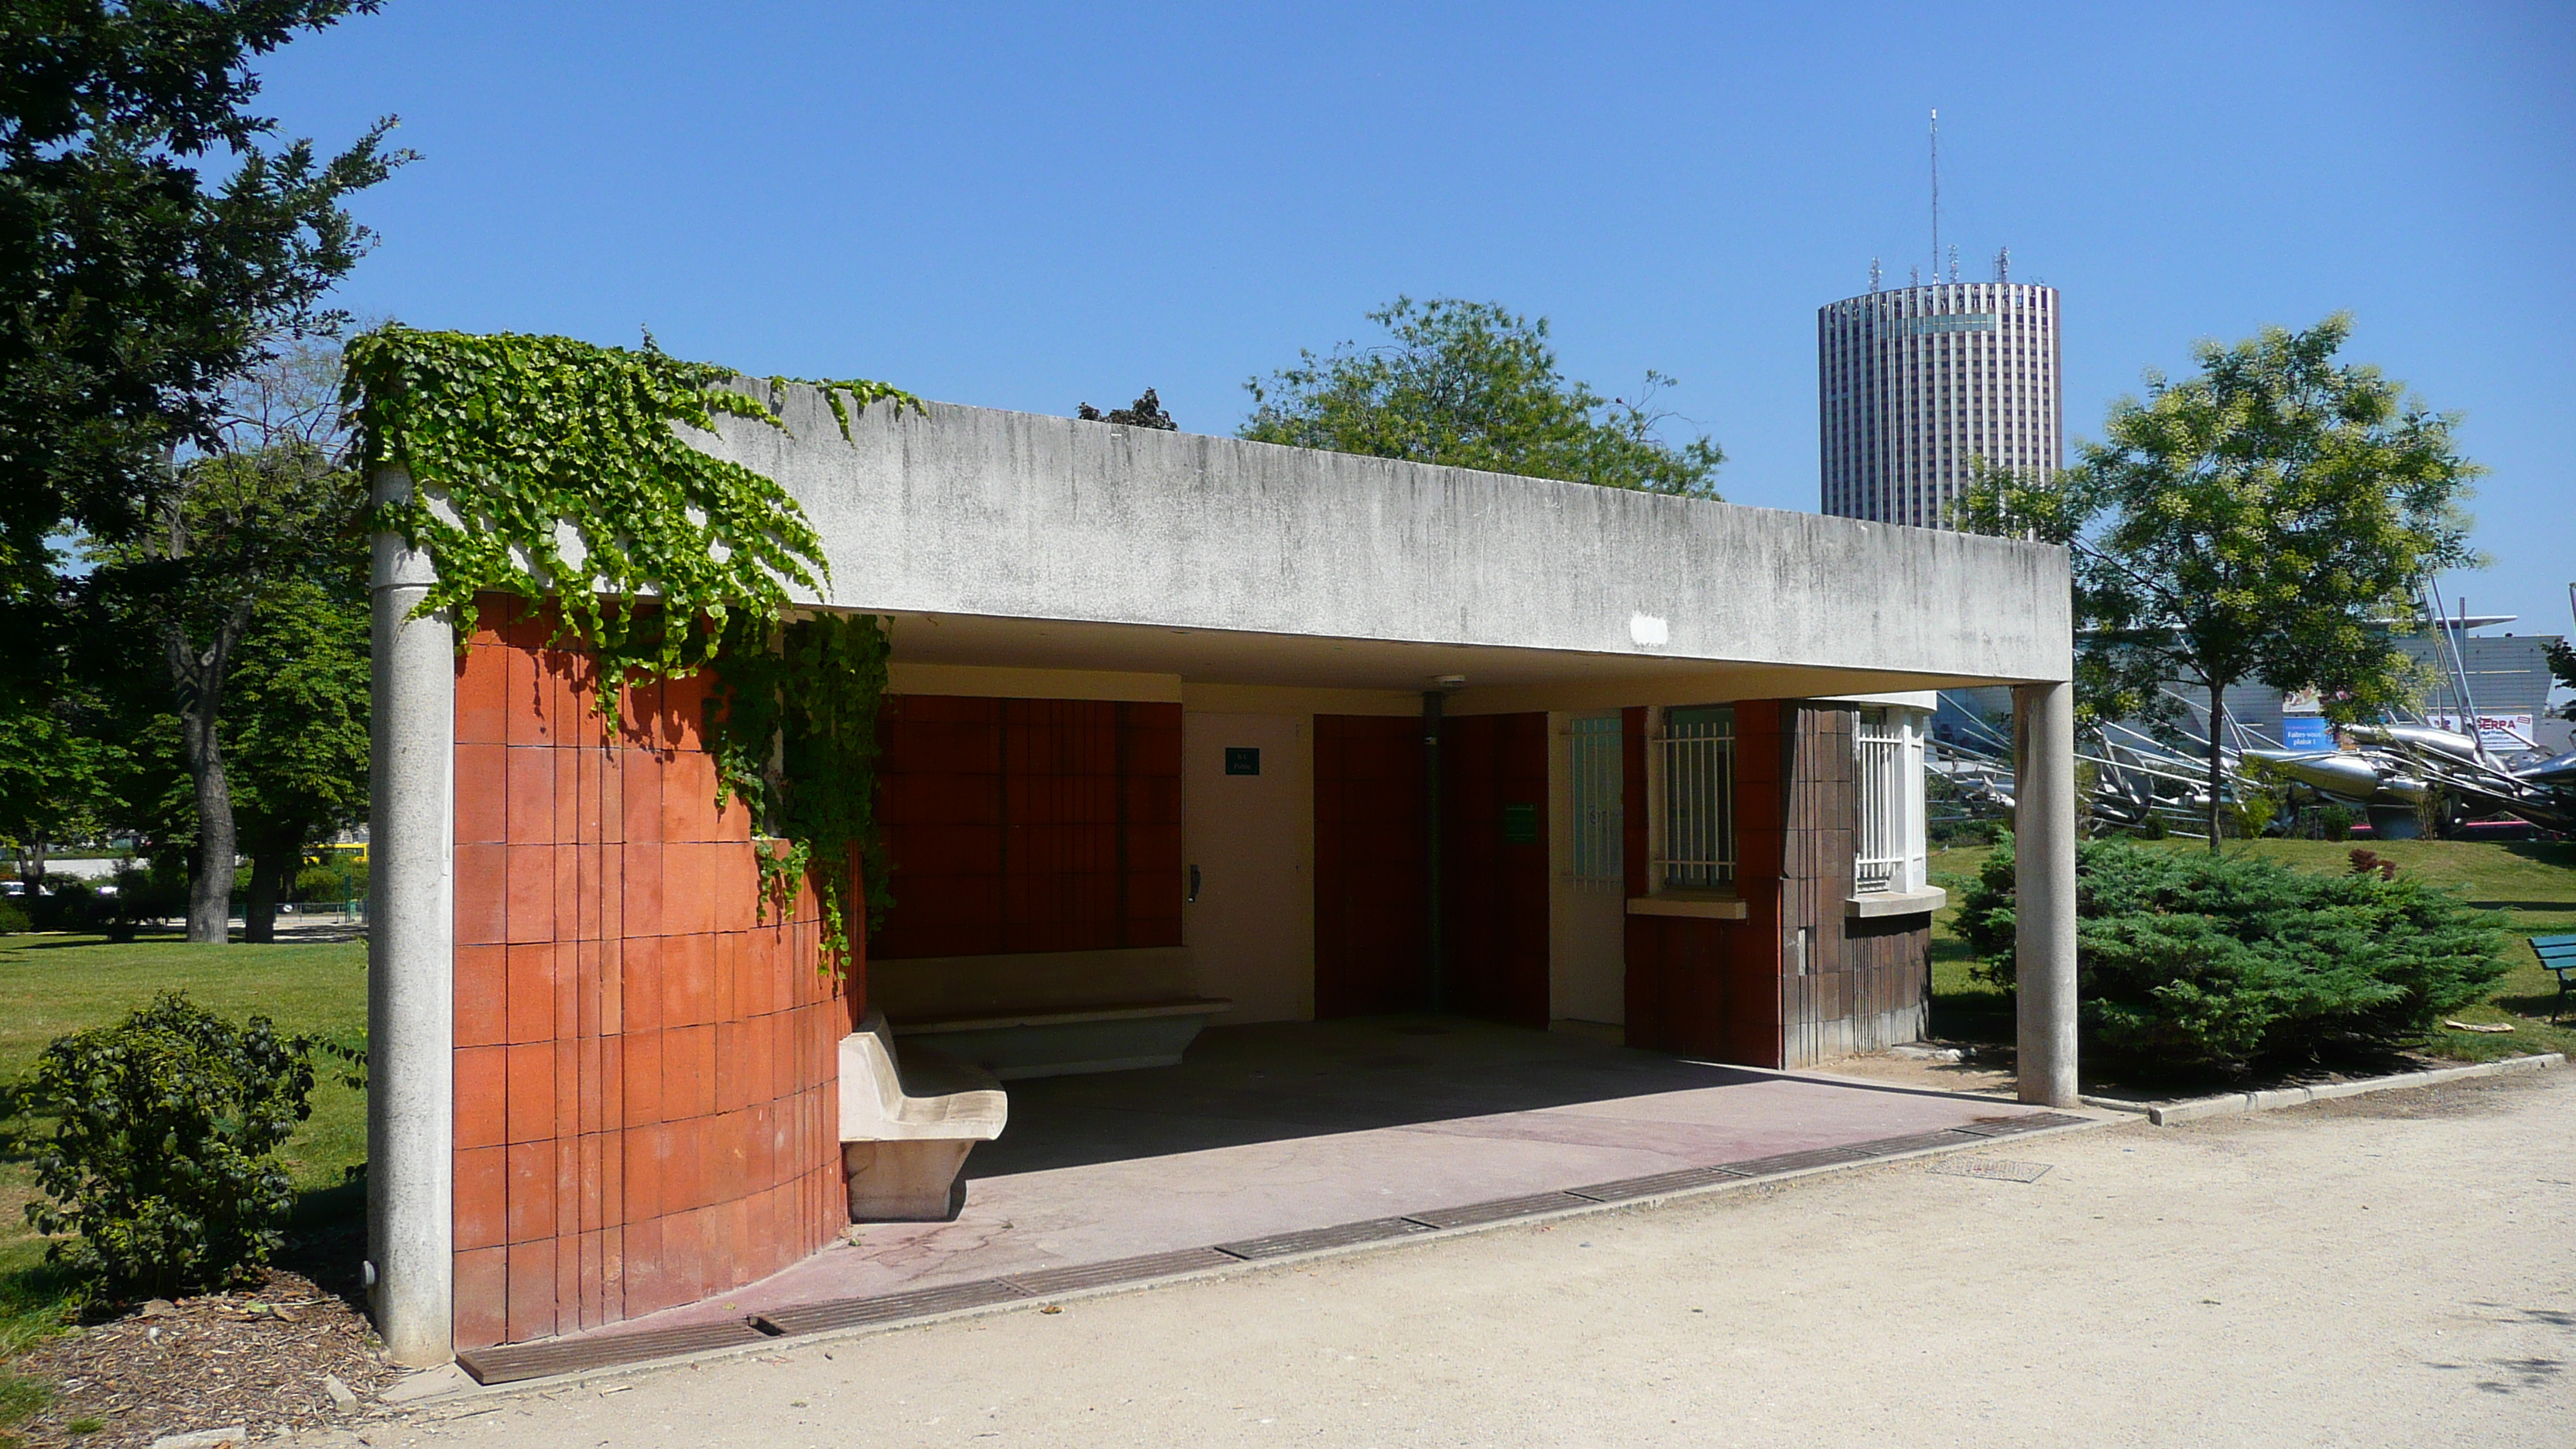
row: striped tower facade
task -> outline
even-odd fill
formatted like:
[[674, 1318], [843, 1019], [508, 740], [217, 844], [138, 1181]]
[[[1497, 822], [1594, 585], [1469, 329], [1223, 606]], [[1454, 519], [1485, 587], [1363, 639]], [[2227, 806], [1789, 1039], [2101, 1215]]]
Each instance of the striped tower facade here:
[[1821, 510], [1828, 514], [1924, 527], [1946, 527], [1946, 506], [1968, 486], [1979, 458], [2033, 477], [2063, 466], [2058, 292], [2044, 285], [2003, 282], [1951, 282], [1876, 291], [1826, 305], [1819, 310]]

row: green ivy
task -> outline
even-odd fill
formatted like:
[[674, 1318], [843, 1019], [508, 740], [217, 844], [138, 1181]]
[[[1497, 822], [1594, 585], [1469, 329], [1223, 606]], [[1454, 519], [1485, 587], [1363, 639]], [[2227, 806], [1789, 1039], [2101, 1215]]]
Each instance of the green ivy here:
[[[348, 345], [346, 399], [357, 422], [366, 467], [400, 466], [414, 483], [409, 496], [380, 506], [374, 524], [432, 555], [438, 576], [418, 612], [451, 611], [462, 643], [476, 626], [479, 594], [513, 594], [533, 612], [554, 600], [559, 629], [596, 662], [593, 707], [614, 723], [628, 682], [714, 670], [724, 687], [707, 707], [724, 797], [740, 799], [785, 848], [760, 848], [763, 899], [791, 912], [797, 878], [811, 879], [825, 916], [825, 968], [845, 962], [855, 882], [863, 880], [872, 918], [891, 902], [874, 812], [877, 708], [885, 687], [887, 638], [875, 618], [816, 617], [782, 624], [790, 584], [817, 591], [830, 579], [820, 540], [800, 506], [771, 478], [689, 446], [679, 430], [713, 431], [720, 416], [785, 427], [776, 410], [793, 378], [769, 378], [766, 400], [740, 390], [735, 370], [672, 358], [650, 343], [636, 351], [547, 336], [425, 332], [392, 324]], [[852, 410], [885, 400], [926, 413], [918, 397], [879, 381], [817, 380], [845, 441], [851, 437]]]
[[[784, 428], [773, 406], [791, 380], [771, 379], [769, 401], [735, 389], [732, 368], [676, 359], [651, 346], [634, 351], [548, 336], [425, 332], [391, 324], [355, 338], [346, 349], [347, 392], [367, 467], [400, 466], [414, 483], [409, 497], [380, 506], [375, 525], [432, 554], [438, 577], [419, 611], [450, 610], [464, 637], [477, 623], [477, 595], [489, 592], [560, 603], [562, 626], [599, 664], [594, 696], [601, 715], [614, 718], [620, 689], [633, 678], [684, 675], [711, 663], [728, 626], [740, 619], [765, 630], [778, 620], [791, 583], [816, 591], [829, 576], [820, 541], [800, 506], [771, 478], [688, 445], [677, 429], [712, 431], [726, 415]], [[819, 381], [846, 438], [849, 394], [862, 407], [882, 399], [921, 409], [918, 398], [880, 382]]]
[[889, 640], [872, 616], [817, 616], [791, 622], [773, 634], [735, 625], [719, 651], [715, 669], [726, 688], [707, 705], [723, 789], [753, 808], [765, 829], [792, 842], [787, 849], [761, 852], [764, 901], [791, 913], [796, 880], [812, 881], [823, 916], [823, 965], [836, 970], [844, 963], [858, 887], [864, 884], [865, 908], [872, 927], [891, 903], [887, 864], [875, 813], [878, 713], [886, 684]]

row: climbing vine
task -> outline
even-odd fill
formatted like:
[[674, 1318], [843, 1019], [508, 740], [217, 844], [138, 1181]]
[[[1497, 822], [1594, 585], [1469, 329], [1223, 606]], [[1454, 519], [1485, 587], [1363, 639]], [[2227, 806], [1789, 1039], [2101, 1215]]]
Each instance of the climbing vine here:
[[[683, 430], [712, 431], [725, 416], [786, 428], [776, 410], [791, 379], [768, 378], [766, 399], [742, 390], [733, 369], [672, 358], [650, 342], [636, 351], [547, 336], [429, 332], [392, 325], [363, 334], [346, 348], [346, 391], [367, 467], [401, 467], [413, 482], [409, 494], [380, 504], [374, 524], [432, 555], [437, 577], [417, 612], [449, 611], [469, 639], [483, 593], [515, 595], [532, 614], [550, 600], [558, 606], [557, 640], [568, 637], [596, 662], [592, 707], [616, 724], [628, 683], [713, 669], [725, 687], [708, 706], [720, 795], [740, 799], [786, 848], [761, 848], [763, 898], [791, 911], [797, 877], [810, 878], [826, 918], [825, 966], [841, 965], [859, 880], [875, 912], [890, 902], [874, 815], [875, 717], [886, 679], [886, 636], [873, 618], [816, 617], [783, 624], [792, 586], [819, 593], [830, 579], [820, 540], [800, 506], [771, 478], [688, 445]], [[845, 440], [856, 409], [884, 400], [925, 412], [918, 398], [878, 381], [821, 380], [820, 387]]]
[[891, 902], [883, 843], [875, 818], [878, 714], [887, 679], [888, 639], [873, 616], [823, 616], [790, 621], [772, 637], [753, 638], [743, 629], [718, 652], [716, 669], [726, 688], [708, 707], [722, 787], [761, 813], [769, 832], [793, 842], [788, 849], [761, 851], [763, 900], [790, 912], [798, 879], [812, 881], [822, 913], [827, 964], [839, 966], [853, 912], [865, 909], [873, 926]]

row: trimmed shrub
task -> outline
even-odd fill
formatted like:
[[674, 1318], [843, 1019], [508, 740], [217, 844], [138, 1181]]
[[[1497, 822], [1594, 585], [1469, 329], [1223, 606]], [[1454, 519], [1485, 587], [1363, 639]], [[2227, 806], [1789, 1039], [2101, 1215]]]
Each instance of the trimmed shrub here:
[[0, 935], [24, 933], [32, 929], [32, 922], [27, 912], [19, 906], [15, 900], [0, 900]]
[[[2441, 1017], [2482, 999], [2506, 970], [2502, 918], [2420, 882], [2372, 874], [2310, 875], [2267, 861], [2103, 840], [2084, 843], [2078, 850], [2079, 1024], [2094, 1047], [2143, 1067], [2179, 1070], [2227, 1069], [2310, 1058], [2332, 1045], [2393, 1048], [2420, 1039]], [[2014, 862], [2009, 841], [1992, 851], [1962, 905], [1957, 928], [1982, 959], [1979, 975], [2010, 987], [2013, 980]]]
[[20, 1109], [54, 1115], [54, 1133], [33, 1155], [37, 1183], [51, 1201], [27, 1204], [27, 1218], [39, 1232], [57, 1236], [47, 1255], [91, 1280], [93, 1292], [115, 1301], [221, 1287], [240, 1281], [279, 1248], [292, 1198], [290, 1177], [275, 1154], [309, 1113], [315, 1077], [310, 1041], [278, 1035], [265, 1016], [238, 1027], [171, 991], [121, 1022], [57, 1038], [47, 1046], [19, 1095]]

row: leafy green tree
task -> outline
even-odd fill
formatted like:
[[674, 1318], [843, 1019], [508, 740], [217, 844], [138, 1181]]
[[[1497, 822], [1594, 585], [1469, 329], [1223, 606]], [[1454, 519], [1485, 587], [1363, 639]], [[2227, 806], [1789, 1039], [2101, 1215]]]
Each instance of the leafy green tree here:
[[2211, 851], [2220, 848], [2223, 691], [2242, 680], [2323, 692], [2337, 718], [2356, 718], [2412, 696], [2412, 670], [2379, 621], [2410, 609], [2413, 592], [2430, 572], [2475, 565], [2463, 503], [2481, 470], [2453, 447], [2456, 415], [2434, 413], [2375, 368], [2336, 362], [2351, 323], [2340, 313], [2301, 333], [2273, 327], [2236, 345], [2197, 344], [2199, 374], [2175, 383], [2150, 370], [2145, 395], [2113, 403], [2103, 443], [2083, 445], [2078, 466], [2044, 480], [1987, 468], [1955, 507], [1954, 522], [1972, 532], [2036, 537], [2071, 547], [2079, 647], [2078, 684], [2097, 716], [2173, 720], [2163, 682], [2182, 679], [2206, 691], [2209, 703], [2207, 820]]
[[[274, 122], [249, 109], [260, 88], [250, 64], [299, 34], [378, 7], [373, 0], [15, 0], [0, 15], [0, 633], [28, 639], [67, 587], [64, 539], [131, 567], [127, 597], [159, 608], [154, 626], [190, 737], [211, 868], [201, 862], [191, 914], [191, 937], [221, 942], [233, 840], [215, 732], [229, 652], [249, 616], [234, 584], [262, 570], [245, 562], [268, 505], [249, 503], [260, 468], [239, 466], [235, 382], [277, 359], [280, 343], [336, 331], [345, 318], [323, 306], [328, 291], [372, 243], [342, 203], [410, 158], [385, 146], [389, 118], [328, 160], [307, 140], [279, 140]], [[63, 672], [63, 650], [0, 650], [0, 731], [30, 735], [63, 718], [80, 685]]]
[[1367, 316], [1386, 332], [1386, 342], [1366, 349], [1348, 341], [1324, 356], [1301, 350], [1299, 364], [1245, 383], [1256, 407], [1238, 434], [1252, 440], [1711, 499], [1723, 451], [1705, 435], [1673, 448], [1656, 435], [1666, 415], [1649, 410], [1652, 395], [1671, 380], [1650, 371], [1637, 401], [1602, 397], [1588, 385], [1562, 376], [1545, 319], [1527, 319], [1494, 304], [1444, 298], [1423, 302], [1403, 297]]
[[[259, 754], [253, 775], [284, 770], [276, 794], [287, 802], [303, 729], [292, 717], [311, 687], [362, 646], [346, 638], [364, 629], [352, 578], [362, 531], [363, 490], [347, 459], [348, 433], [339, 407], [336, 350], [300, 343], [227, 388], [208, 449], [175, 468], [154, 529], [93, 552], [98, 564], [93, 588], [103, 614], [156, 656], [190, 792], [186, 812], [196, 844], [189, 903], [189, 939], [209, 943], [225, 941], [235, 859], [244, 843], [235, 809], [235, 740]], [[246, 733], [230, 726], [243, 644], [264, 627], [278, 643], [250, 674], [253, 690], [275, 690], [290, 712]], [[330, 645], [302, 673], [285, 655], [335, 631], [346, 642]], [[341, 712], [333, 710], [308, 722], [317, 737], [334, 737]], [[292, 859], [272, 863], [264, 879], [292, 878]], [[291, 848], [272, 839], [253, 843], [273, 854]], [[328, 801], [316, 800], [311, 809], [327, 817]]]
[[116, 543], [153, 524], [168, 483], [167, 449], [215, 430], [223, 384], [258, 364], [279, 331], [328, 330], [338, 321], [321, 300], [371, 242], [340, 202], [409, 158], [385, 149], [386, 119], [337, 156], [321, 161], [310, 141], [277, 142], [274, 122], [247, 109], [260, 88], [248, 65], [298, 33], [378, 8], [374, 0], [12, 0], [0, 18], [0, 587], [43, 595], [53, 540], [73, 532]]
[[[2559, 687], [2576, 690], [2576, 647], [2571, 647], [2568, 641], [2562, 639], [2551, 644], [2548, 649], [2547, 660], [2555, 681]], [[2558, 713], [2561, 718], [2576, 722], [2576, 701], [2572, 701], [2559, 709]]]
[[1106, 414], [1086, 401], [1078, 405], [1077, 419], [1169, 431], [1177, 431], [1177, 424], [1162, 407], [1155, 389], [1148, 387], [1130, 407], [1110, 410]]

